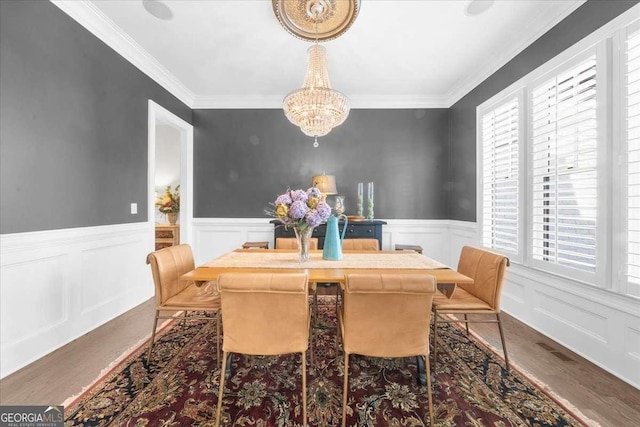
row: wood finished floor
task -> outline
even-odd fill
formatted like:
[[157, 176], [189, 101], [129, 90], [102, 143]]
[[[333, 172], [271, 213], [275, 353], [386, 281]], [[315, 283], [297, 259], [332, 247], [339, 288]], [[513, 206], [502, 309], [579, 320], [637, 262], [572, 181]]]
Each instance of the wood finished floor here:
[[[551, 390], [571, 403], [587, 416], [606, 427], [640, 426], [640, 390], [629, 385], [504, 313], [503, 318], [510, 360], [548, 386]], [[59, 404], [69, 397], [76, 394], [98, 377], [101, 371], [120, 355], [149, 334], [154, 310], [154, 299], [146, 302], [0, 381], [0, 405], [42, 405]], [[496, 348], [501, 348], [496, 324], [471, 324], [471, 329]]]

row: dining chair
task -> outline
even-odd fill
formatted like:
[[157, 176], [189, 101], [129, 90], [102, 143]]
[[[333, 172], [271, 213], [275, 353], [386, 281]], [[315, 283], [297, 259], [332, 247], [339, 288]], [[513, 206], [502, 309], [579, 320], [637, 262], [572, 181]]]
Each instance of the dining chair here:
[[377, 251], [380, 250], [379, 243], [378, 239], [361, 238], [363, 239], [356, 238], [352, 239], [343, 239], [342, 249], [345, 250], [373, 251]]
[[[236, 353], [252, 355], [277, 355], [295, 353], [301, 353], [302, 379], [303, 426], [307, 426], [306, 353], [311, 343], [310, 326], [311, 316], [308, 297], [308, 279], [305, 273], [224, 273], [219, 276], [218, 283], [221, 299], [225, 338], [223, 342], [223, 355], [217, 411], [216, 426], [220, 426], [228, 353]], [[311, 345], [311, 356], [314, 351]]]
[[356, 354], [375, 357], [389, 357], [400, 358], [415, 356], [423, 358], [425, 363], [428, 404], [430, 425], [434, 425], [431, 380], [429, 365], [429, 336], [432, 299], [436, 290], [436, 278], [428, 273], [413, 274], [401, 273], [377, 273], [364, 272], [346, 274], [342, 303], [338, 315], [339, 325], [344, 351], [344, 372], [343, 395], [342, 426], [346, 425], [349, 362], [350, 354]]
[[[507, 372], [509, 368], [509, 363], [505, 340], [500, 314], [500, 303], [505, 271], [510, 263], [508, 257], [485, 250], [466, 246], [462, 248], [457, 268], [459, 272], [473, 279], [473, 284], [457, 284], [454, 293], [449, 297], [438, 293], [434, 298], [432, 309], [434, 313], [434, 364], [437, 358], [437, 327], [439, 323], [464, 323], [469, 335], [469, 323], [498, 323], [499, 330]], [[488, 315], [495, 316], [495, 319], [469, 319], [468, 314], [479, 315]], [[456, 318], [441, 316], [443, 315], [456, 315]], [[459, 315], [463, 315], [463, 319], [459, 319]]]
[[[219, 311], [220, 313], [220, 296], [214, 282], [207, 282], [199, 287], [193, 281], [180, 281], [180, 276], [194, 269], [194, 260], [191, 248], [188, 244], [181, 244], [161, 249], [151, 253], [147, 257], [147, 262], [151, 267], [155, 290], [156, 309], [150, 343], [147, 358], [147, 364], [150, 360], [156, 333], [158, 319], [177, 319], [179, 315], [175, 312], [184, 312], [185, 318], [188, 312], [210, 312], [214, 314], [214, 318], [192, 314], [191, 319], [216, 320], [216, 333], [217, 363], [220, 367], [220, 345], [221, 329]], [[162, 312], [173, 312], [173, 314], [163, 315]]]
[[[380, 251], [379, 242], [377, 239], [369, 238], [359, 238], [357, 239], [343, 239], [342, 248], [343, 250], [360, 251]], [[335, 286], [336, 288], [336, 309], [337, 309], [339, 298], [340, 300], [341, 290], [339, 284], [335, 283], [323, 283], [318, 286], [328, 287]], [[317, 312], [317, 290], [314, 296], [314, 302]]]
[[[275, 249], [298, 249], [296, 238], [276, 238], [275, 245]], [[309, 249], [314, 250], [318, 250], [318, 238], [312, 237], [310, 240]]]

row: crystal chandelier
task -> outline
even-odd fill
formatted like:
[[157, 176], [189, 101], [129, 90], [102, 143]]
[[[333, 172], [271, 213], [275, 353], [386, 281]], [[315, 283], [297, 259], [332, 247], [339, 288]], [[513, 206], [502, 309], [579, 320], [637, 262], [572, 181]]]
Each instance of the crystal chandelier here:
[[318, 44], [315, 44], [308, 49], [309, 57], [309, 63], [302, 88], [292, 92], [285, 97], [283, 106], [284, 112], [289, 121], [301, 128], [303, 133], [314, 138], [314, 147], [318, 146], [317, 138], [328, 134], [332, 129], [345, 121], [349, 112], [349, 103], [347, 97], [341, 93], [331, 88], [326, 63], [326, 49]]
[[318, 147], [318, 137], [327, 135], [332, 129], [345, 121], [349, 113], [349, 102], [346, 96], [331, 88], [326, 61], [326, 49], [319, 45], [319, 40], [329, 40], [337, 37], [346, 31], [354, 21], [359, 9], [359, 0], [298, 0], [294, 1], [280, 0], [273, 0], [275, 14], [285, 29], [297, 37], [316, 42], [308, 49], [309, 61], [303, 87], [290, 93], [284, 98], [283, 109], [288, 120], [301, 129], [303, 133], [314, 138], [314, 147]]

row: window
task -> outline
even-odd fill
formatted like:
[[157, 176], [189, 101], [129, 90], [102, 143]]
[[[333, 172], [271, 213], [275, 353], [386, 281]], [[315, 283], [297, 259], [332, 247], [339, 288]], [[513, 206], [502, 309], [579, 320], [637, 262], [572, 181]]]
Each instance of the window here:
[[485, 247], [518, 255], [519, 251], [519, 151], [520, 129], [519, 117], [520, 111], [519, 98], [515, 97], [483, 115], [481, 124], [482, 154], [482, 210], [482, 242]]
[[536, 260], [590, 272], [596, 272], [596, 236], [598, 171], [597, 166], [598, 139], [597, 134], [598, 124], [596, 94], [596, 58], [595, 54], [535, 87], [531, 94], [531, 141], [532, 217], [531, 256]]
[[627, 217], [626, 222], [627, 234], [627, 292], [633, 295], [640, 296], [640, 29], [636, 24], [635, 28], [631, 28], [625, 41], [624, 50], [623, 81], [625, 100], [625, 133], [624, 137], [626, 141], [626, 177]]
[[514, 83], [477, 108], [478, 177], [478, 224], [482, 246], [504, 253], [521, 266], [558, 275], [575, 282], [587, 283], [614, 292], [640, 298], [640, 19], [636, 7], [634, 12], [623, 15]]

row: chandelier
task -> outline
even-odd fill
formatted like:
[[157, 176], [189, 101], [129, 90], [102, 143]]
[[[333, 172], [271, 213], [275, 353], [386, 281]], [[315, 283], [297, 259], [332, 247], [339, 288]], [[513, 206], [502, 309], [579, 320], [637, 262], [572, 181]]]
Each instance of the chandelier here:
[[304, 134], [315, 138], [313, 147], [318, 147], [318, 137], [327, 135], [332, 129], [345, 121], [349, 113], [349, 102], [346, 96], [331, 87], [326, 61], [326, 49], [319, 45], [319, 40], [329, 40], [337, 37], [346, 31], [354, 21], [359, 7], [359, 0], [273, 0], [274, 13], [285, 29], [297, 37], [316, 42], [308, 49], [309, 61], [303, 87], [290, 93], [284, 98], [283, 107], [285, 115], [289, 121], [300, 128]]

